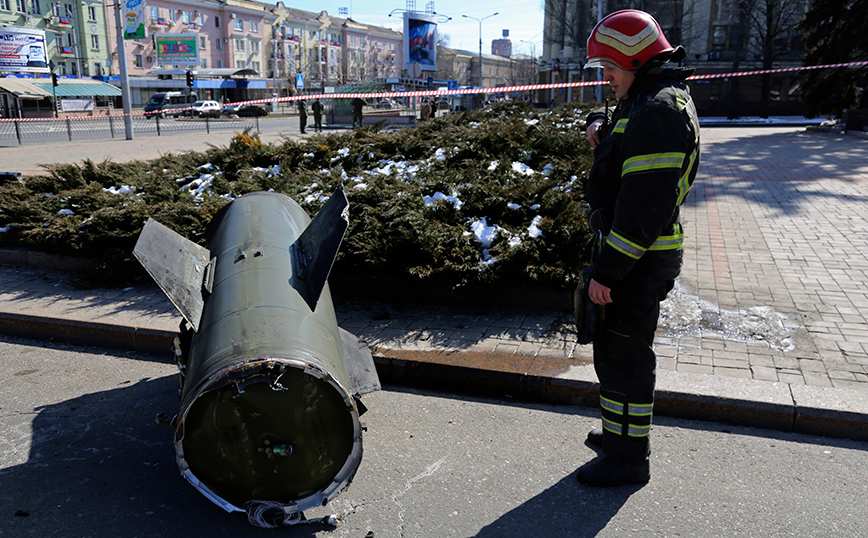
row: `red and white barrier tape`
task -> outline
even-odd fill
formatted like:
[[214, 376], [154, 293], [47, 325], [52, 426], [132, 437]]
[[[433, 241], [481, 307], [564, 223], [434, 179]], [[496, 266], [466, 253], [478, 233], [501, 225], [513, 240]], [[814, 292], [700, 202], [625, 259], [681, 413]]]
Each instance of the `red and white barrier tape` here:
[[[302, 100], [323, 99], [362, 98], [405, 97], [439, 97], [485, 93], [499, 93], [601, 85], [608, 83], [604, 81], [589, 81], [585, 82], [568, 82], [548, 84], [538, 84], [483, 88], [472, 88], [440, 91], [434, 90], [393, 92], [355, 93], [337, 93], [302, 95], [228, 103], [222, 106], [250, 104], [263, 104], [271, 102], [290, 102]], [[847, 68], [868, 67], [868, 61], [853, 62], [810, 66], [713, 74], [691, 76], [686, 80], [716, 79], [778, 73], [837, 68]], [[115, 114], [102, 116], [81, 116], [58, 118], [0, 118], [0, 122], [22, 121], [94, 119], [114, 117], [123, 117], [128, 114]], [[132, 112], [129, 116], [142, 116], [145, 112]], [[172, 109], [173, 113], [192, 109]]]

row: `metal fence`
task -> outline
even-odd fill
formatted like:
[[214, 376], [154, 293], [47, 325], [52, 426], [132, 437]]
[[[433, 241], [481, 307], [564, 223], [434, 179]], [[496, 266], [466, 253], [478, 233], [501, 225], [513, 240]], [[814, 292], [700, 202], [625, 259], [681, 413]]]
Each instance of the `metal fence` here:
[[[120, 116], [93, 116], [89, 117], [29, 120], [0, 120], [0, 141], [8, 145], [15, 142], [22, 144], [29, 142], [39, 142], [112, 139], [125, 137], [124, 117]], [[158, 136], [164, 133], [184, 131], [209, 133], [216, 130], [230, 130], [241, 131], [245, 129], [260, 130], [259, 117], [238, 117], [208, 118], [190, 117], [146, 119], [142, 116], [132, 116], [134, 134]]]

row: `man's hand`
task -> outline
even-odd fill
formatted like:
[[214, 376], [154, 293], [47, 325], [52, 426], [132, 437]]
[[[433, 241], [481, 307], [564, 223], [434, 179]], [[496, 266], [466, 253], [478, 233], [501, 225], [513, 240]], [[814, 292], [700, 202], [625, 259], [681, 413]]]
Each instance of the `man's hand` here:
[[605, 286], [599, 283], [595, 279], [591, 279], [588, 291], [590, 299], [596, 304], [601, 305], [612, 303], [611, 294], [611, 288]]
[[600, 128], [605, 121], [601, 118], [591, 123], [588, 127], [586, 131], [586, 135], [593, 148], [595, 148], [601, 143]]

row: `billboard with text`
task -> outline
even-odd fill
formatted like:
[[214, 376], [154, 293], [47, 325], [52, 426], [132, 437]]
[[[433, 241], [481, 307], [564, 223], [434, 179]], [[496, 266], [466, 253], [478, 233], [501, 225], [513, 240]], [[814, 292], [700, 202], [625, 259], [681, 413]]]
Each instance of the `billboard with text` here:
[[198, 34], [164, 34], [154, 34], [154, 42], [157, 58], [158, 65], [175, 65], [194, 66], [199, 64]]
[[0, 72], [50, 73], [47, 62], [44, 30], [22, 28], [2, 27], [0, 31]]

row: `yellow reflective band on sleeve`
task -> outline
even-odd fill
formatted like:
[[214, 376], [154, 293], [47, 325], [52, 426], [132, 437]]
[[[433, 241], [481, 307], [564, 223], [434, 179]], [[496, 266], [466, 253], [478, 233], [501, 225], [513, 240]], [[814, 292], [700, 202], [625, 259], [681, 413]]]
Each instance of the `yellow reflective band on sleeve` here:
[[648, 251], [675, 250], [684, 247], [684, 234], [680, 224], [675, 222], [673, 225], [673, 235], [661, 236], [649, 247]]
[[628, 405], [628, 414], [632, 416], [651, 416], [652, 414], [653, 404], [634, 404], [632, 403]]
[[612, 231], [607, 238], [606, 243], [607, 244], [615, 249], [631, 258], [638, 260], [647, 250], [633, 242], [632, 242]]
[[622, 167], [622, 177], [630, 173], [661, 169], [681, 169], [683, 165], [685, 157], [685, 153], [679, 152], [670, 152], [666, 153], [660, 153], [641, 155], [629, 158], [624, 163]]
[[[672, 235], [661, 235], [647, 250], [648, 251], [675, 250], [684, 247], [684, 235], [683, 230], [680, 224], [676, 222], [672, 226]], [[610, 235], [604, 236], [604, 242], [610, 245], [617, 250], [631, 257], [637, 254], [634, 259], [638, 259], [646, 250], [636, 244], [627, 240], [613, 232], [612, 235], [616, 235], [616, 239], [612, 240]]]
[[676, 102], [680, 110], [682, 110], [687, 107], [688, 102], [687, 100], [684, 96], [679, 93], [679, 94], [676, 95]]
[[648, 437], [650, 432], [650, 425], [644, 426], [640, 426], [629, 424], [628, 427], [628, 436], [633, 437]]
[[689, 191], [690, 187], [689, 179], [690, 173], [693, 168], [697, 155], [697, 149], [695, 149], [690, 153], [688, 167], [682, 175], [679, 181], [679, 194], [676, 205], [681, 206]]
[[623, 133], [625, 129], [628, 122], [628, 118], [623, 118], [625, 119], [621, 119], [616, 123], [612, 132], [615, 133]]

